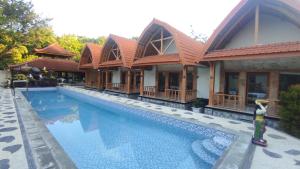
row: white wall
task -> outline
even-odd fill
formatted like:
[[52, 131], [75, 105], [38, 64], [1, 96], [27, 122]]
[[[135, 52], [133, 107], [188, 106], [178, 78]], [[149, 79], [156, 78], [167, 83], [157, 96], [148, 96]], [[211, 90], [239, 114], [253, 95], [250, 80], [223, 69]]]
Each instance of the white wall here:
[[155, 86], [155, 81], [156, 77], [155, 79], [156, 73], [156, 66], [153, 66], [152, 70], [144, 70], [144, 86]]
[[[165, 53], [166, 54], [170, 54], [177, 53], [176, 44], [175, 46], [175, 41], [172, 42], [172, 43], [168, 48]], [[167, 46], [171, 41], [173, 39], [166, 39], [168, 40], [164, 40], [163, 46], [163, 50], [165, 50]]]
[[[261, 14], [260, 17], [258, 40], [258, 44], [266, 44], [282, 42], [296, 41], [300, 41], [300, 28], [286, 20], [273, 16], [264, 14]], [[254, 44], [254, 36], [255, 24], [254, 19], [253, 19], [240, 30], [230, 41], [226, 46], [225, 48], [235, 48], [251, 46]]]
[[197, 98], [204, 98], [208, 99], [209, 97], [209, 76], [210, 72], [208, 71], [210, 71], [208, 67], [198, 67], [197, 70], [198, 79], [197, 80]]
[[115, 71], [112, 71], [112, 83], [120, 83], [120, 79], [121, 73], [120, 69], [119, 69]]
[[215, 81], [214, 88], [215, 93], [219, 92], [220, 86], [221, 72], [221, 66], [220, 62], [217, 62], [215, 65], [215, 79], [214, 83]]

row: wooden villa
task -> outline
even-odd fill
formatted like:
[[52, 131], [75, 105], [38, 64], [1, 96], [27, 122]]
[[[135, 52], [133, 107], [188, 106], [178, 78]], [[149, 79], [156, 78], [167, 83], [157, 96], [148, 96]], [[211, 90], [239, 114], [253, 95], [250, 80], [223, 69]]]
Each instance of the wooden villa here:
[[140, 97], [143, 100], [153, 101], [158, 100], [169, 105], [175, 104], [180, 107], [185, 107], [183, 106], [197, 98], [197, 73], [196, 60], [201, 55], [201, 51], [203, 44], [194, 40], [168, 24], [164, 22], [154, 19], [145, 29], [139, 38], [133, 65], [134, 69], [140, 70], [141, 74]]
[[100, 57], [102, 49], [103, 48], [98, 45], [90, 43], [87, 43], [82, 52], [81, 58], [79, 64], [79, 69], [83, 70], [85, 73], [85, 87], [100, 89], [103, 89], [105, 85], [103, 82], [104, 81], [100, 78], [103, 73], [100, 73], [99, 68], [98, 70], [98, 65], [100, 61]]
[[214, 109], [247, 113], [253, 113], [254, 107], [254, 101], [257, 99], [267, 99], [271, 102], [269, 106], [268, 117], [278, 117], [278, 107], [280, 92], [287, 90], [289, 86], [300, 83], [300, 4], [298, 1], [282, 0], [262, 0], [258, 1], [250, 0], [242, 0], [231, 12], [217, 28], [209, 39], [204, 48], [200, 62], [208, 62], [210, 66], [209, 107]]
[[137, 72], [131, 69], [133, 61], [135, 51], [136, 47], [136, 41], [128, 39], [118, 36], [110, 34], [103, 47], [102, 52], [100, 57], [100, 61], [99, 68], [102, 73], [100, 78], [103, 79], [103, 84], [105, 84], [105, 89], [106, 91], [119, 93], [127, 95], [138, 94], [139, 90], [140, 81], [140, 72]]

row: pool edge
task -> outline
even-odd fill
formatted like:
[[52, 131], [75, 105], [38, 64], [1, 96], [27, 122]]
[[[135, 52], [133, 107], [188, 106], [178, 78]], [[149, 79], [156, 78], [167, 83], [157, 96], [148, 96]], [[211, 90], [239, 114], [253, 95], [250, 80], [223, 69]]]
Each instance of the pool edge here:
[[14, 100], [16, 108], [20, 117], [20, 122], [24, 127], [23, 133], [26, 138], [32, 157], [30, 160], [33, 160], [34, 165], [38, 168], [42, 168], [55, 167], [63, 169], [67, 168], [70, 169], [75, 169], [77, 168], [74, 163], [53, 136], [38, 116], [36, 112], [28, 102], [24, 95], [20, 92], [25, 90], [21, 88], [15, 89], [15, 96]]

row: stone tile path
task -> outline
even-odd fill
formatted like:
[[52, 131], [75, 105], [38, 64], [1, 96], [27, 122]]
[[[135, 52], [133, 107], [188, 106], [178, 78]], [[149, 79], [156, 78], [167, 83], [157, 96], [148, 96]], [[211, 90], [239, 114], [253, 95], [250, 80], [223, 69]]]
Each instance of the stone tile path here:
[[0, 87], [0, 169], [27, 169], [28, 167], [24, 148], [23, 141], [19, 125], [18, 119], [13, 100], [13, 97], [10, 89], [4, 89]]
[[[0, 169], [10, 168], [23, 169], [28, 167], [27, 163], [22, 138], [17, 117], [10, 90], [0, 88], [0, 163]], [[300, 169], [300, 140], [281, 132], [268, 127], [265, 137], [268, 141], [268, 147], [265, 148], [257, 146], [255, 150], [251, 168], [254, 169]], [[226, 128], [240, 132], [243, 132], [248, 134], [252, 134], [254, 129], [252, 124], [228, 119], [206, 115], [189, 111], [162, 106], [130, 99], [97, 92], [74, 87], [66, 86], [65, 88], [95, 97], [128, 105], [152, 110], [182, 118], [201, 122], [212, 126]]]

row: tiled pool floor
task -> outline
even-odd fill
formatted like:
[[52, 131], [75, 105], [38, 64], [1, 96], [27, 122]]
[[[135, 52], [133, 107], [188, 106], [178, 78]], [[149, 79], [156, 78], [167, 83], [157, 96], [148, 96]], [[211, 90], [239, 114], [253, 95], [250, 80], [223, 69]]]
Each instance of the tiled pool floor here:
[[[265, 137], [268, 141], [268, 147], [264, 148], [256, 146], [252, 163], [251, 168], [254, 169], [300, 169], [300, 140], [281, 132], [268, 127]], [[253, 130], [252, 124], [228, 119], [201, 114], [179, 109], [172, 108], [158, 105], [125, 98], [79, 88], [67, 86], [65, 88], [103, 99], [121, 103], [126, 105], [138, 107], [157, 111], [178, 117], [201, 122], [209, 125], [226, 128], [237, 131], [246, 132], [244, 133], [252, 134]], [[15, 122], [17, 123], [7, 124], [2, 120], [0, 122], [0, 144], [1, 148], [0, 163], [0, 169], [8, 165], [12, 168], [17, 168], [27, 166], [24, 149], [22, 145], [17, 152], [13, 153], [3, 151], [4, 147], [15, 145], [22, 144], [22, 139], [19, 128], [18, 121]], [[10, 116], [4, 113], [9, 111], [9, 107], [15, 113], [15, 109], [13, 102], [11, 93], [9, 89], [0, 88], [0, 119], [6, 119], [3, 116]], [[12, 141], [11, 143], [1, 142], [1, 139], [5, 136], [14, 136], [16, 140]], [[16, 127], [17, 129], [10, 131], [1, 131], [1, 129], [8, 127]], [[14, 116], [12, 120], [17, 120], [16, 113]]]

